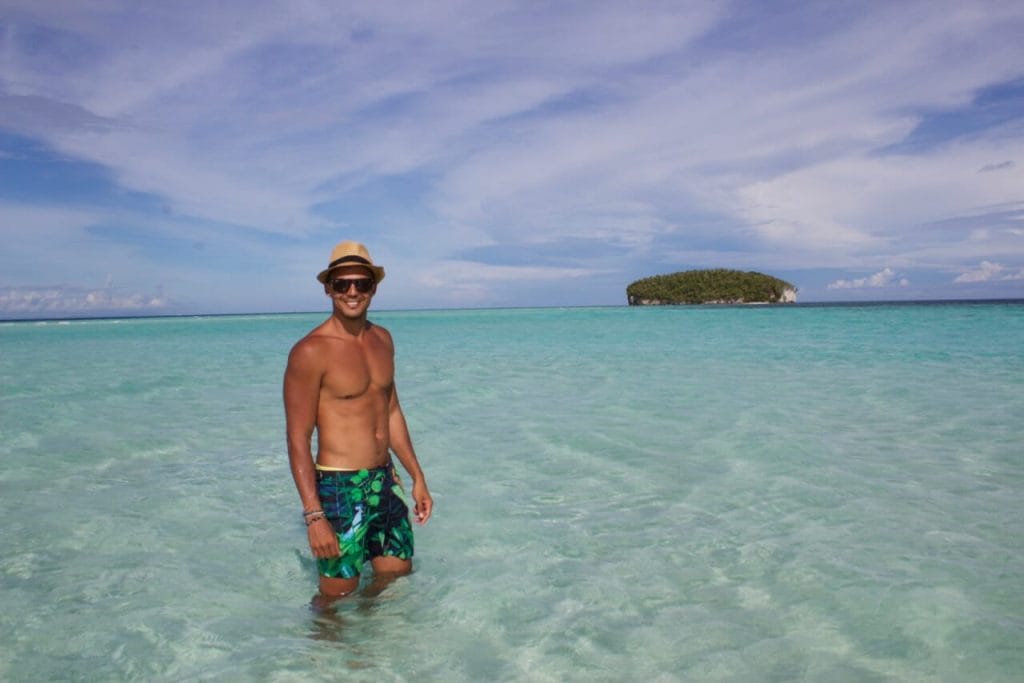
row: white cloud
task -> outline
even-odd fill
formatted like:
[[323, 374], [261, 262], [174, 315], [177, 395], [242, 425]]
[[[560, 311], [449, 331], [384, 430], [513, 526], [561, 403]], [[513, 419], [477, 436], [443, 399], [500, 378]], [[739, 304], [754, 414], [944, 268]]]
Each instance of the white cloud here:
[[[38, 117], [21, 116], [15, 123], [66, 153], [107, 165], [125, 187], [161, 195], [176, 212], [288, 234], [301, 234], [329, 225], [310, 212], [314, 205], [377, 175], [406, 173], [460, 154], [488, 140], [481, 126], [543, 106], [549, 100], [572, 95], [579, 87], [602, 83], [599, 70], [639, 63], [679, 48], [709, 25], [717, 11], [715, 3], [695, 4], [685, 10], [650, 7], [641, 12], [611, 2], [583, 8], [554, 7], [540, 18], [512, 3], [433, 2], [429, 11], [381, 8], [342, 9], [331, 3], [284, 4], [255, 2], [242, 12], [205, 5], [201, 12], [122, 8], [112, 3], [102, 13], [70, 7], [63, 14], [23, 4], [21, 14], [75, 34], [92, 58], [69, 62], [28, 60], [13, 52], [6, 65], [26, 97], [59, 102], [65, 119], [69, 106], [80, 112], [85, 128], [66, 121], [56, 129]], [[106, 22], [132, 22], [132, 30], [110, 32]]]
[[[760, 241], [760, 257], [775, 262], [786, 252], [789, 268], [820, 264], [863, 265], [865, 256], [892, 251], [895, 236], [910, 238], [915, 249], [930, 240], [922, 225], [974, 207], [1021, 199], [1024, 175], [1013, 167], [981, 179], [973, 172], [996, 154], [1024, 152], [1020, 139], [976, 140], [915, 155], [878, 155], [876, 150], [903, 140], [919, 120], [907, 112], [916, 108], [967, 104], [973, 85], [988, 79], [995, 59], [989, 55], [971, 64], [946, 62], [939, 39], [968, 44], [975, 39], [966, 27], [982, 28], [991, 18], [971, 9], [920, 14], [893, 9], [887, 21], [866, 21], [847, 32], [801, 46], [802, 60], [784, 51], [757, 52], [748, 58], [724, 57], [669, 81], [655, 78], [601, 111], [584, 110], [539, 122], [529, 136], [491, 144], [453, 168], [444, 178], [442, 210], [451, 221], [502, 226], [520, 236], [600, 234], [610, 204], [635, 205], [637, 214], [652, 216], [642, 234], [649, 239], [664, 231], [685, 233], [693, 229], [683, 220], [665, 220], [676, 213], [713, 212], [724, 216], [723, 237]], [[928, 75], [939, 60], [947, 78], [940, 83]]]
[[981, 261], [977, 269], [969, 270], [962, 273], [954, 279], [954, 283], [969, 283], [1024, 280], [1024, 267], [1015, 270], [998, 263], [987, 261]]
[[892, 286], [895, 284], [901, 287], [905, 287], [909, 285], [909, 280], [906, 278], [897, 279], [896, 273], [890, 268], [886, 267], [881, 271], [875, 273], [867, 277], [850, 280], [841, 279], [831, 283], [826, 287], [829, 289], [851, 289], [874, 288], [883, 288]]
[[92, 313], [140, 313], [148, 311], [159, 311], [167, 307], [168, 301], [163, 297], [116, 289], [109, 286], [92, 290], [59, 285], [50, 287], [32, 288], [0, 287], [0, 314], [8, 317], [50, 315], [78, 315]]
[[[359, 231], [375, 250], [385, 244], [396, 262], [438, 261], [475, 247], [588, 239], [614, 244], [631, 263], [675, 252], [729, 266], [740, 246], [748, 267], [799, 268], [834, 267], [865, 272], [885, 267], [950, 269], [968, 259], [1015, 258], [1005, 225], [975, 225], [959, 233], [935, 231], [933, 224], [980, 209], [1024, 200], [1024, 138], [1019, 127], [984, 130], [967, 139], [900, 154], [879, 152], [906, 139], [926, 114], [968, 106], [982, 89], [1024, 75], [1024, 6], [1010, 2], [909, 1], [834, 12], [810, 3], [790, 13], [764, 13], [756, 4], [591, 2], [572, 5], [444, 0], [423, 5], [264, 2], [164, 5], [47, 3], [7, 2], [0, 66], [0, 125], [101, 170], [114, 189], [148, 193], [171, 213], [164, 225], [97, 209], [93, 222], [126, 224], [141, 236], [182, 233], [199, 242], [260, 240], [304, 252], [303, 237]], [[2, 252], [20, 255], [22, 285], [32, 270], [47, 274], [85, 254], [118, 262], [118, 281], [135, 281], [138, 244], [98, 247], [84, 229], [67, 229], [73, 240], [52, 242], [24, 231], [24, 246], [1, 233]], [[461, 287], [484, 304], [496, 270], [465, 271]], [[595, 260], [582, 269], [591, 275], [561, 272], [567, 282], [591, 276], [600, 266]], [[179, 282], [196, 272], [175, 263]]]
[[[806, 167], [743, 189], [740, 195], [757, 232], [770, 240], [786, 239], [788, 250], [812, 249], [820, 253], [834, 251], [845, 253], [850, 260], [866, 253], [891, 251], [896, 240], [901, 241], [900, 250], [926, 248], [936, 237], [927, 225], [977, 207], [990, 207], [1020, 201], [1024, 184], [1024, 169], [1008, 169], [999, 174], [980, 177], [971, 170], [995, 148], [1008, 145], [1024, 155], [1024, 140], [1002, 141], [981, 138], [945, 146], [923, 154], [885, 157], [864, 153]], [[976, 238], [984, 232], [976, 229], [963, 235], [964, 242]]]

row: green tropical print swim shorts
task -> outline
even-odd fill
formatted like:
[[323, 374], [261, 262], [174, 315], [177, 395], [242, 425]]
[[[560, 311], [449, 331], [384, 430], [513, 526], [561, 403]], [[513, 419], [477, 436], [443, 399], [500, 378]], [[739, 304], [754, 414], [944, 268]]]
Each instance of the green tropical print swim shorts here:
[[367, 560], [380, 556], [392, 556], [407, 560], [413, 556], [413, 534], [409, 516], [409, 505], [394, 467], [390, 464], [384, 467], [354, 471], [318, 471], [318, 493], [325, 514], [339, 538], [340, 557], [317, 560], [319, 573], [325, 577], [356, 578]]

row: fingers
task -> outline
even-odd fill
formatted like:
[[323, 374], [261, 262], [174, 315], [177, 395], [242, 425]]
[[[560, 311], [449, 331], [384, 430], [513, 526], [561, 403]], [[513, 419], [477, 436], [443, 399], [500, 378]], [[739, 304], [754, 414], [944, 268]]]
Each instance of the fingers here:
[[314, 551], [314, 552], [318, 558], [325, 559], [337, 557], [340, 555], [340, 548], [336, 542], [333, 544], [328, 544], [320, 547]]
[[340, 549], [337, 537], [331, 525], [324, 520], [319, 520], [309, 526], [308, 531], [309, 542], [311, 550], [315, 557], [322, 559], [340, 556]]
[[333, 546], [329, 544], [325, 544], [320, 546], [311, 546], [311, 549], [315, 557], [321, 559], [325, 559], [337, 557], [340, 555], [340, 549], [336, 542]]
[[428, 496], [417, 501], [415, 510], [416, 520], [421, 525], [426, 523], [432, 514], [432, 499]]

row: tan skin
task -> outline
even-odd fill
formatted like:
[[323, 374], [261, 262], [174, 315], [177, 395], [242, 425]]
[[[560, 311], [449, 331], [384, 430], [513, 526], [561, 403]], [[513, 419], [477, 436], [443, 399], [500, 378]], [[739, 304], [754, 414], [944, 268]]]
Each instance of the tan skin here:
[[[414, 520], [424, 525], [431, 516], [433, 503], [413, 447], [394, 383], [394, 346], [389, 331], [367, 321], [367, 312], [377, 285], [364, 295], [351, 285], [343, 294], [334, 293], [329, 284], [332, 279], [352, 280], [372, 276], [372, 272], [360, 266], [344, 266], [331, 272], [324, 290], [334, 303], [332, 315], [297, 343], [291, 350], [284, 378], [284, 396], [288, 450], [291, 469], [304, 511], [320, 509], [311, 443], [314, 427], [318, 435], [318, 463], [324, 467], [353, 470], [387, 465], [392, 450], [411, 478]], [[337, 557], [340, 552], [337, 537], [329, 521], [321, 518], [308, 526], [309, 545], [316, 558]], [[370, 560], [376, 578], [407, 574], [412, 570], [411, 560], [381, 555]], [[320, 594], [332, 598], [349, 594], [358, 587], [359, 579], [320, 577]]]

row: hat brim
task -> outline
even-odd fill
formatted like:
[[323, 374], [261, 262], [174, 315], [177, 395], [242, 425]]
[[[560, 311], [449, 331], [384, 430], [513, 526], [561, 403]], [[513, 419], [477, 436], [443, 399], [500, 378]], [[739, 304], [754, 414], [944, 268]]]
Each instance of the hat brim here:
[[383, 280], [385, 276], [385, 272], [384, 268], [380, 266], [355, 262], [345, 262], [330, 267], [320, 272], [317, 276], [317, 280], [325, 285], [331, 272], [347, 267], [358, 267], [366, 269], [372, 272], [376, 284]]

